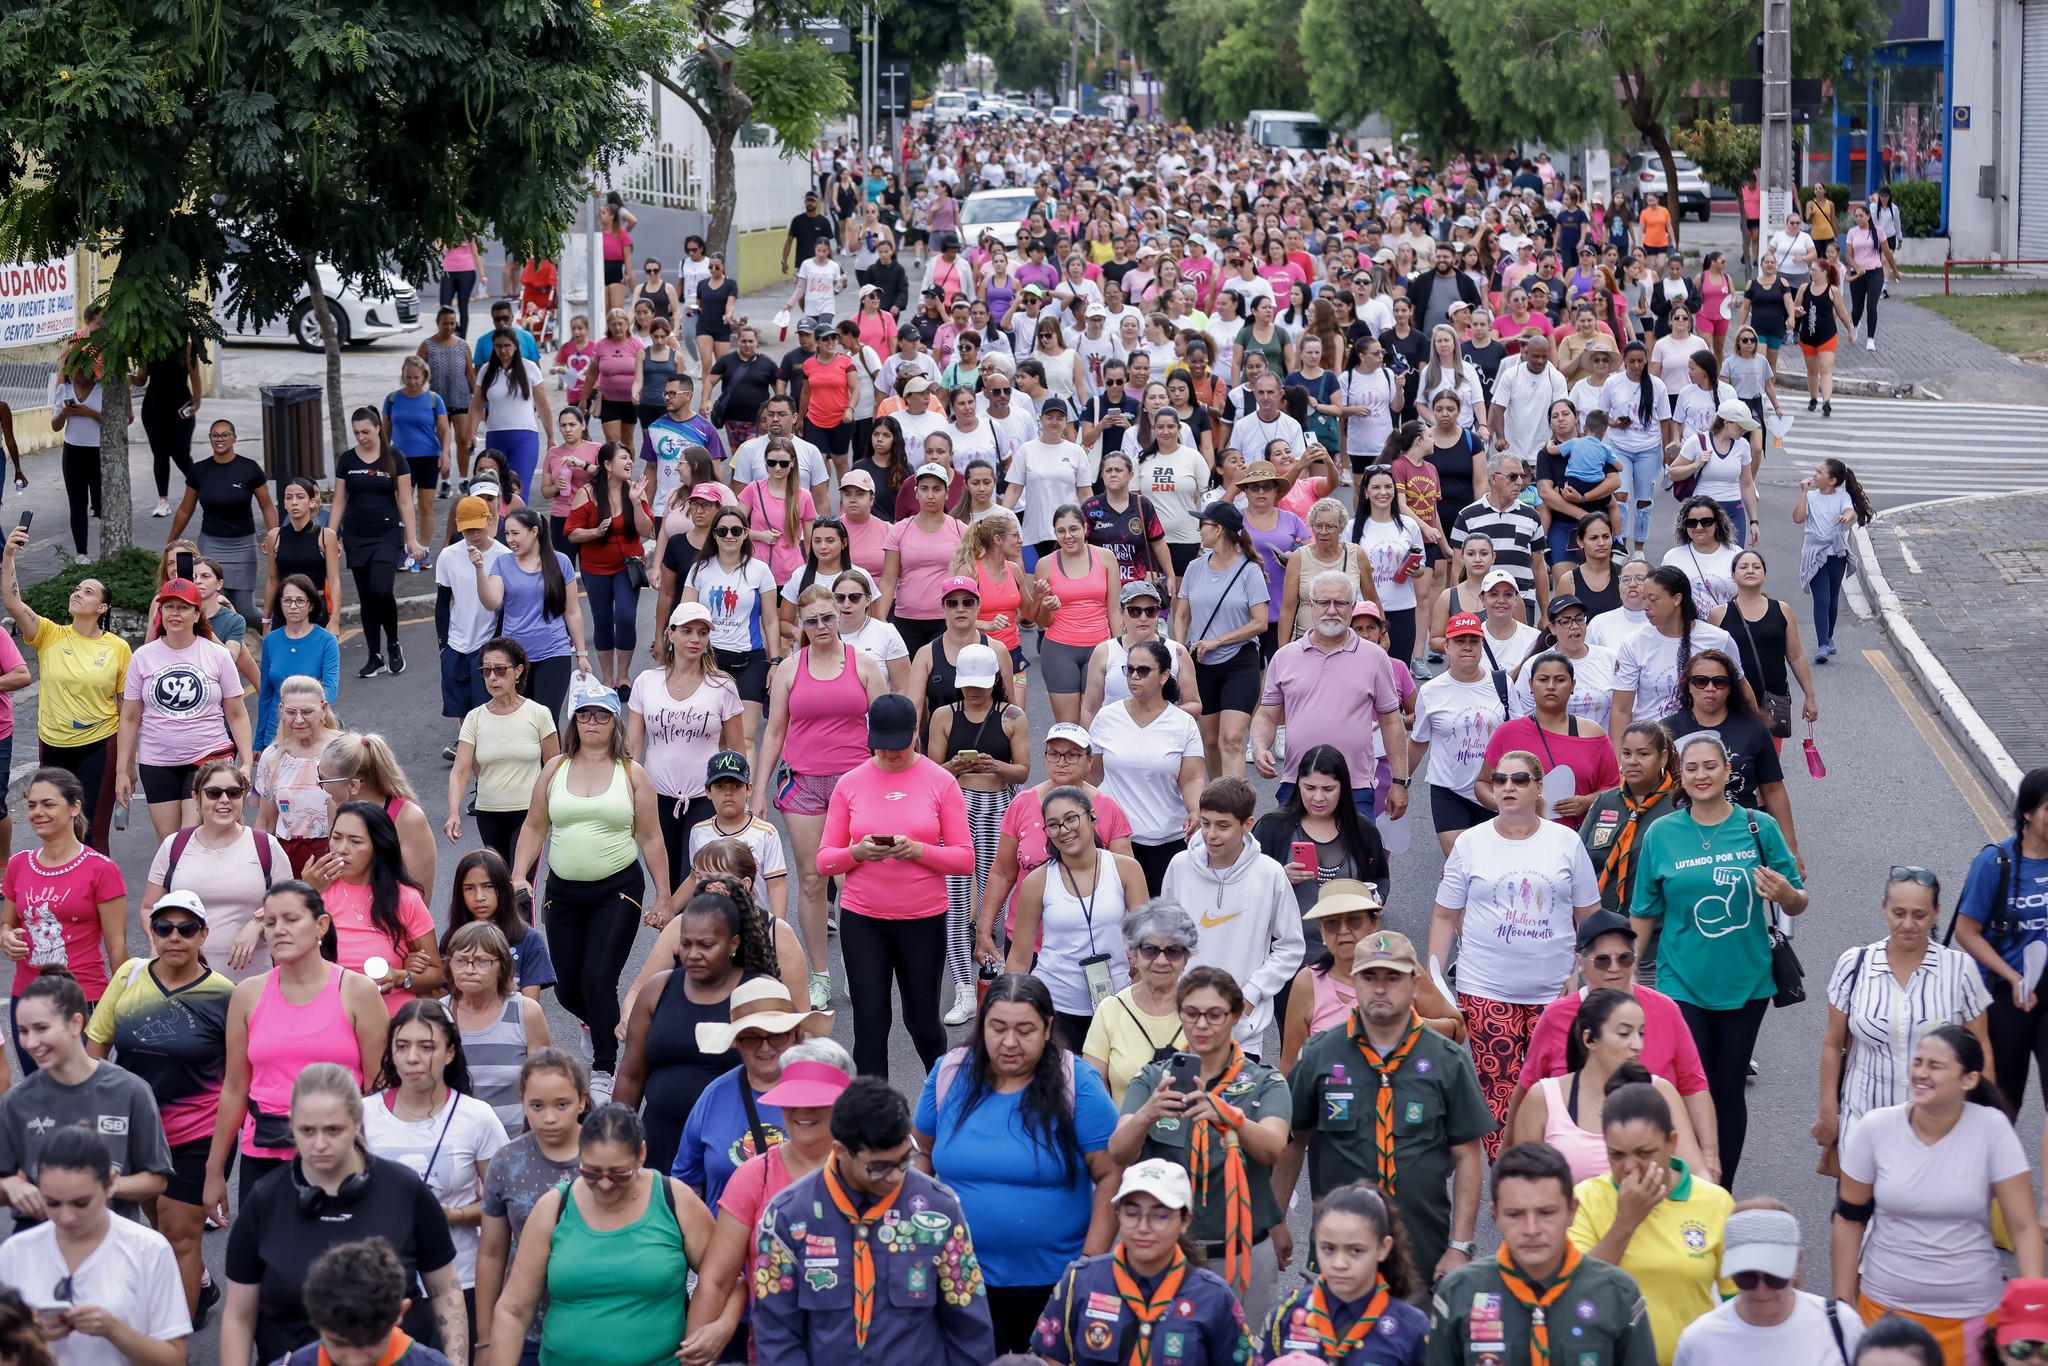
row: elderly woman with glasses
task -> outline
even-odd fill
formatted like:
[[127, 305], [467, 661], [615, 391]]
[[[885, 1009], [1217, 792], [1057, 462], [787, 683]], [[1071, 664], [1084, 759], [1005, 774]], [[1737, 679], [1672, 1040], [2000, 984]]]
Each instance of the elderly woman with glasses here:
[[1195, 919], [1173, 902], [1154, 898], [1126, 912], [1121, 928], [1131, 983], [1097, 1006], [1082, 1049], [1083, 1058], [1102, 1075], [1119, 1107], [1130, 1082], [1140, 1071], [1186, 1047], [1186, 1037], [1178, 1018], [1177, 988], [1200, 938]]

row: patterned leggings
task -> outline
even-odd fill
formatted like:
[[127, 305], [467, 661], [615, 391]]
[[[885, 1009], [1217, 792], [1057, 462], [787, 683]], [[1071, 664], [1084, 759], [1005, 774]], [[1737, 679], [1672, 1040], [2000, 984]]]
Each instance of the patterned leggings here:
[[975, 870], [972, 878], [948, 875], [947, 958], [949, 974], [956, 986], [972, 991], [978, 970], [973, 960], [974, 920], [999, 845], [1001, 821], [1018, 789], [1007, 787], [991, 791], [963, 788], [972, 842], [975, 850]]
[[[1457, 999], [1468, 1028], [1470, 1049], [1481, 1090], [1496, 1121], [1503, 1123], [1537, 1022], [1544, 1006], [1515, 1004], [1460, 993]], [[1506, 1134], [1503, 1128], [1497, 1128], [1483, 1140], [1488, 1161], [1496, 1157]]]

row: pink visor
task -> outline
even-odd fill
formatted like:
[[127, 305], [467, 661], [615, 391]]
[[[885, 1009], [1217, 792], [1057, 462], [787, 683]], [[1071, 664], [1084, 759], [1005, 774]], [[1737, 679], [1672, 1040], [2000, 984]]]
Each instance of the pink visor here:
[[851, 1078], [838, 1068], [827, 1063], [812, 1061], [798, 1061], [786, 1065], [777, 1084], [759, 1097], [763, 1103], [785, 1108], [807, 1108], [830, 1107], [849, 1086]]

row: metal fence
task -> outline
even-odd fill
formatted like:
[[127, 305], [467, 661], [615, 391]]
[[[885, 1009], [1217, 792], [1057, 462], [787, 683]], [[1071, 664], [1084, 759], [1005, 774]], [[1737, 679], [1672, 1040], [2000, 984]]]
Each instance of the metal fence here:
[[665, 146], [634, 153], [623, 161], [606, 177], [610, 187], [616, 189], [628, 200], [672, 209], [708, 211], [711, 195], [708, 166], [696, 151]]
[[0, 349], [0, 400], [18, 410], [46, 405], [52, 392], [50, 386], [69, 339], [58, 339], [16, 348]]

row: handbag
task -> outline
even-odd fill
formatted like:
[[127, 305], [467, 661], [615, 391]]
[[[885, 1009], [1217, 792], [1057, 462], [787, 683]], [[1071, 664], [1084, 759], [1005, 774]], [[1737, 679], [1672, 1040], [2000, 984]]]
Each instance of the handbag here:
[[[1769, 692], [1759, 688], [1757, 694], [1767, 722], [1769, 733], [1777, 739], [1789, 738], [1791, 734], [1791, 699], [1788, 693]], [[1737, 604], [1731, 601], [1728, 605], [1731, 614], [1740, 622], [1758, 668], [1757, 678], [1760, 683], [1762, 659], [1749, 623]]]
[[628, 587], [636, 592], [646, 589], [651, 585], [644, 558], [639, 555], [629, 555], [624, 557], [624, 566], [623, 571]]
[[[1770, 909], [1767, 930], [1770, 942], [1772, 976], [1774, 988], [1772, 1003], [1775, 1008], [1785, 1008], [1803, 1003], [1807, 997], [1803, 986], [1805, 971], [1798, 957], [1791, 938], [1781, 926], [1781, 914], [1773, 902]], [[1758, 853], [1760, 867], [1764, 865], [1759, 828], [1752, 812], [1744, 811], [1748, 829]]]

